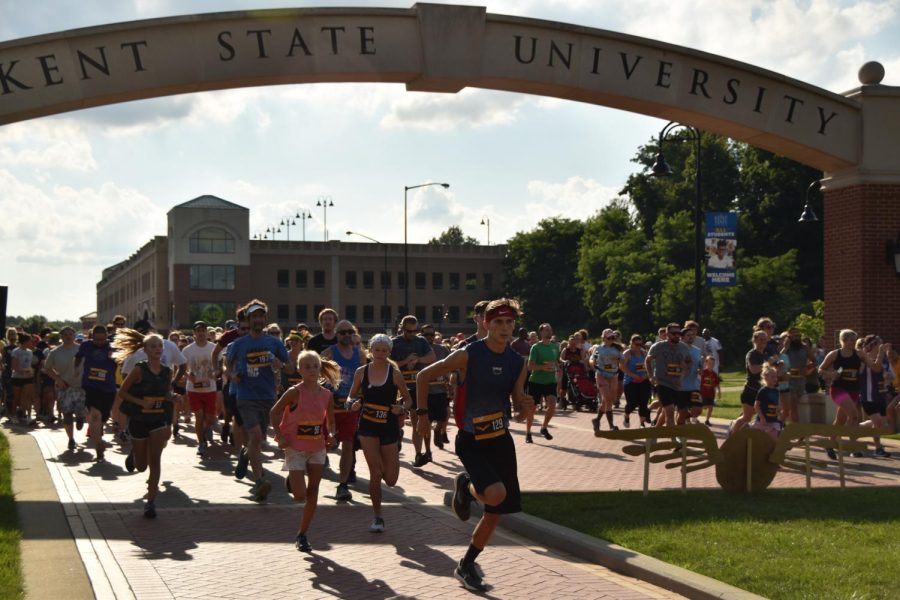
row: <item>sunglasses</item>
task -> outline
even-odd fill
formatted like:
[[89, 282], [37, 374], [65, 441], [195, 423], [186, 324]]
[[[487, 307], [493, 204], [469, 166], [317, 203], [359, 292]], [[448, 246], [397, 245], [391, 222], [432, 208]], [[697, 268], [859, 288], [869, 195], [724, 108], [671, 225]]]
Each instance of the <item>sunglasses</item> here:
[[338, 330], [336, 333], [339, 335], [350, 335], [354, 333], [354, 331], [352, 330]]

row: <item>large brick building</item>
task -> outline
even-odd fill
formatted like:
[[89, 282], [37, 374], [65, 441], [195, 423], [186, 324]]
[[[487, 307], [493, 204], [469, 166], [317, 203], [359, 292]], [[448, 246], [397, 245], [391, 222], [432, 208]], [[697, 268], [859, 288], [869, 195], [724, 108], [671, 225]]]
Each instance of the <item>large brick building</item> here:
[[250, 240], [248, 209], [208, 194], [173, 207], [168, 213], [167, 236], [156, 236], [126, 260], [105, 269], [97, 286], [97, 310], [99, 322], [109, 322], [114, 314], [123, 314], [130, 320], [147, 317], [161, 329], [187, 327], [199, 317], [218, 325], [234, 315], [235, 308], [255, 296], [270, 304], [270, 319], [287, 328], [299, 322], [314, 323], [319, 310], [328, 305], [356, 324], [366, 334], [393, 329], [401, 316], [410, 313], [447, 331], [474, 331], [470, 311], [477, 300], [498, 296], [502, 288], [502, 264], [506, 246], [446, 246], [409, 244], [409, 309], [404, 308], [404, 244], [349, 243], [336, 240], [325, 242]]

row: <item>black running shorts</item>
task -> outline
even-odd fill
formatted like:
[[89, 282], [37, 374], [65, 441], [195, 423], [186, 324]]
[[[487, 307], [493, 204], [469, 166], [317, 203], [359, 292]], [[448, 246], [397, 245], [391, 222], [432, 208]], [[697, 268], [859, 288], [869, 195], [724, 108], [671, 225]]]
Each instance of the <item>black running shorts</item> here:
[[506, 497], [502, 503], [495, 506], [485, 505], [484, 509], [486, 513], [507, 514], [521, 512], [521, 496], [517, 472], [517, 462], [514, 442], [508, 431], [503, 435], [497, 437], [479, 441], [475, 439], [473, 434], [460, 430], [457, 434], [455, 443], [456, 451], [477, 492], [482, 493], [489, 486], [498, 482], [503, 483], [506, 490]]

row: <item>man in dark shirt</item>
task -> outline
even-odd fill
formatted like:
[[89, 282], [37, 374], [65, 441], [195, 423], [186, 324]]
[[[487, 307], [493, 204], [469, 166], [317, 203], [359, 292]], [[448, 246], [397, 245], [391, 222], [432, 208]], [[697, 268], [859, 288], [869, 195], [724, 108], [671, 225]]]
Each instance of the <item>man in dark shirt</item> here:
[[[417, 372], [425, 366], [435, 361], [435, 353], [425, 338], [418, 336], [418, 323], [416, 317], [412, 315], [406, 315], [401, 321], [401, 335], [392, 338], [393, 343], [390, 358], [395, 361], [398, 365], [412, 397], [415, 397], [416, 386], [415, 379]], [[414, 426], [412, 437], [416, 453], [414, 466], [420, 467], [431, 461], [430, 440], [426, 440], [426, 453], [421, 452], [423, 438]]]
[[335, 329], [338, 319], [338, 314], [333, 308], [323, 308], [318, 315], [318, 320], [321, 328], [321, 332], [313, 336], [307, 343], [307, 349], [317, 352], [321, 355], [324, 350], [332, 346], [338, 342], [337, 335]]
[[487, 329], [484, 323], [485, 310], [489, 302], [486, 300], [482, 300], [475, 304], [473, 308], [473, 320], [476, 325], [476, 332], [468, 337], [460, 344], [456, 347], [462, 347], [479, 339], [482, 339], [487, 336]]

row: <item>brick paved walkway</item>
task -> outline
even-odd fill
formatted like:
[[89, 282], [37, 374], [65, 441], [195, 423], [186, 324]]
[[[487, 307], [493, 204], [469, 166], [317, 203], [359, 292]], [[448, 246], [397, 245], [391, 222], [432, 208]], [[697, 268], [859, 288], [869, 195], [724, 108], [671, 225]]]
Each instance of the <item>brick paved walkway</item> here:
[[[124, 456], [118, 446], [107, 452], [108, 463], [93, 464], [93, 453], [81, 448], [73, 453], [65, 450], [66, 438], [61, 429], [40, 429], [32, 433], [38, 441], [67, 514], [96, 593], [99, 598], [241, 598], [245, 597], [458, 598], [463, 591], [451, 575], [456, 560], [464, 553], [473, 523], [461, 523], [441, 503], [460, 467], [451, 451], [434, 449], [435, 462], [422, 469], [409, 468], [413, 448], [407, 438], [401, 457], [403, 465], [395, 496], [385, 498], [386, 533], [373, 535], [367, 531], [372, 516], [365, 491], [367, 473], [361, 452], [358, 465], [359, 479], [352, 502], [338, 505], [333, 498], [335, 482], [323, 481], [318, 512], [309, 534], [314, 554], [299, 554], [292, 545], [301, 510], [287, 496], [272, 449], [265, 452], [275, 485], [268, 504], [260, 507], [249, 500], [249, 483], [233, 479], [231, 455], [215, 444], [208, 460], [199, 461], [194, 440], [184, 437], [165, 450], [158, 519], [150, 522], [141, 517], [146, 477], [124, 471]], [[487, 597], [516, 598], [545, 593], [557, 598], [673, 598], [672, 593], [545, 548], [500, 530], [479, 562], [492, 588]], [[555, 439], [546, 442], [534, 429], [536, 444], [524, 444], [524, 426], [513, 424], [524, 491], [641, 489], [641, 463], [619, 452], [622, 443], [594, 438], [587, 413], [564, 413], [550, 425]], [[848, 459], [848, 485], [900, 484], [900, 460], [893, 459]], [[653, 490], [680, 486], [680, 473], [653, 464], [650, 483]], [[689, 487], [717, 487], [712, 468], [689, 476]], [[778, 474], [774, 486], [797, 487], [804, 485], [803, 475], [785, 472]], [[815, 474], [814, 487], [838, 485], [835, 469]], [[724, 424], [714, 428], [723, 434]]]

